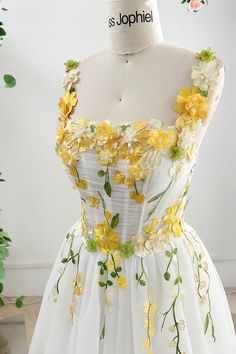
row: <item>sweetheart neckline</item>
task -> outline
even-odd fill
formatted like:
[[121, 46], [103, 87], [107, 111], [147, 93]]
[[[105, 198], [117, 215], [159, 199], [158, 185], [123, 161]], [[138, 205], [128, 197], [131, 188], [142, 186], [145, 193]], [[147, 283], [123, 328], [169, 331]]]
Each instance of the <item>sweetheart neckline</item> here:
[[[178, 132], [180, 132], [178, 128], [176, 127], [176, 122], [178, 118], [177, 116], [175, 123], [175, 124], [171, 125], [164, 124], [160, 119], [153, 118], [148, 120], [136, 120], [130, 121], [128, 120], [119, 122], [114, 120], [109, 119], [101, 120], [102, 121], [92, 120], [92, 119], [87, 117], [85, 118], [79, 118], [76, 120], [71, 119], [70, 121], [67, 121], [71, 124], [78, 124], [82, 121], [88, 120], [89, 124], [93, 123], [96, 126], [107, 122], [108, 123], [112, 126], [116, 127], [120, 127], [124, 125], [130, 125], [140, 123], [146, 123], [148, 124], [148, 128], [152, 130], [159, 129], [157, 128], [153, 128], [150, 126], [150, 122], [153, 121], [159, 122], [160, 123], [160, 127], [159, 128], [171, 129], [175, 130], [174, 129]], [[136, 129], [134, 130], [139, 130], [144, 129], [142, 128], [140, 129]]]

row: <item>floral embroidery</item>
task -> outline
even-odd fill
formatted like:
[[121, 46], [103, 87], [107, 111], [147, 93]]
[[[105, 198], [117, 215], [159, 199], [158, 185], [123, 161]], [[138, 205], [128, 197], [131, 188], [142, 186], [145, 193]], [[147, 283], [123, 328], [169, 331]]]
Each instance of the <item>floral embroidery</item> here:
[[124, 184], [125, 182], [125, 175], [124, 175], [120, 172], [119, 171], [115, 173], [115, 175], [114, 173], [112, 177], [116, 184]]
[[118, 248], [119, 244], [119, 236], [109, 225], [108, 227], [107, 221], [105, 221], [101, 224], [97, 224], [94, 231], [95, 231], [96, 241], [102, 253], [107, 253], [115, 251]]
[[[125, 277], [120, 275], [122, 268], [119, 264], [120, 263], [120, 259], [119, 255], [112, 253], [107, 253], [106, 257], [104, 261], [98, 261], [98, 265], [100, 268], [100, 275], [99, 286], [104, 289], [105, 310], [103, 324], [100, 336], [100, 340], [104, 340], [105, 336], [106, 320], [106, 316], [108, 312], [112, 312], [112, 308], [114, 303], [108, 288], [112, 286], [113, 284], [112, 278], [116, 278], [116, 283], [119, 288], [123, 289], [127, 287], [128, 283]], [[108, 278], [110, 274], [111, 278]], [[110, 256], [110, 261], [108, 260]]]
[[[168, 259], [168, 263], [164, 275], [164, 279], [168, 282], [171, 280], [172, 276], [170, 271], [172, 263], [175, 260], [177, 264], [177, 275], [174, 280], [174, 297], [173, 301], [170, 306], [163, 314], [163, 318], [161, 328], [162, 329], [164, 328], [166, 320], [168, 316], [172, 316], [173, 324], [169, 327], [169, 331], [174, 334], [174, 336], [171, 341], [169, 345], [176, 349], [176, 354], [184, 354], [181, 349], [180, 344], [181, 335], [180, 337], [181, 330], [185, 330], [185, 322], [181, 319], [177, 319], [176, 307], [179, 299], [181, 299], [182, 287], [183, 280], [180, 273], [180, 269], [178, 253], [178, 248], [172, 246], [171, 241], [174, 237], [179, 237], [183, 234], [184, 226], [182, 216], [177, 216], [178, 210], [184, 210], [184, 199], [188, 193], [190, 185], [190, 176], [183, 193], [180, 197], [177, 203], [171, 207], [167, 209], [166, 213], [163, 218], [167, 226], [168, 232], [172, 235], [169, 239], [168, 245], [165, 254]], [[172, 227], [169, 230], [169, 225]]]
[[64, 86], [63, 86], [66, 91], [70, 91], [70, 90], [74, 84], [75, 85], [79, 80], [79, 73], [80, 73], [78, 69], [78, 62], [69, 60], [65, 63], [66, 67], [66, 72], [64, 78]]
[[98, 208], [99, 200], [98, 198], [91, 196], [89, 197], [88, 198], [89, 202], [89, 206], [93, 208]]
[[82, 276], [80, 272], [77, 272], [75, 277], [73, 281], [74, 285], [73, 290], [72, 300], [72, 304], [70, 306], [70, 310], [72, 317], [72, 323], [73, 321], [73, 315], [75, 311], [76, 305], [76, 296], [81, 295], [83, 292], [83, 287], [81, 278]]
[[151, 169], [160, 167], [162, 157], [170, 158], [173, 162], [193, 159], [197, 148], [195, 140], [195, 125], [200, 121], [204, 122], [207, 118], [207, 100], [208, 90], [215, 86], [219, 73], [219, 65], [213, 51], [207, 49], [196, 55], [201, 60], [198, 66], [192, 67], [192, 75], [194, 86], [190, 88], [181, 88], [176, 100], [175, 111], [179, 114], [174, 127], [164, 127], [160, 120], [153, 119], [149, 121], [137, 121], [118, 124], [109, 121], [95, 122], [88, 119], [80, 119], [74, 122], [69, 119], [78, 101], [75, 87], [79, 80], [78, 62], [71, 60], [66, 63], [66, 92], [64, 97], [60, 99], [59, 104], [62, 125], [58, 129], [56, 151], [74, 178], [74, 188], [87, 189], [86, 181], [80, 179], [78, 174], [73, 173], [73, 169], [80, 159], [80, 153], [96, 148], [96, 152], [99, 164], [107, 169], [98, 172], [99, 176], [105, 177], [104, 189], [110, 197], [112, 190], [109, 178], [109, 167], [114, 166], [119, 158], [129, 160], [129, 176], [114, 175], [113, 180], [118, 184], [125, 184], [134, 190], [130, 195], [131, 199], [138, 203], [143, 203], [145, 196], [139, 193], [136, 182], [140, 180], [144, 181]]
[[145, 199], [145, 195], [143, 194], [139, 194], [138, 192], [134, 191], [133, 190], [130, 194], [130, 198], [140, 204], [142, 204], [143, 203]]
[[191, 122], [196, 123], [200, 119], [207, 119], [207, 99], [201, 95], [199, 87], [194, 87], [190, 89], [188, 88], [182, 88], [179, 93], [177, 97], [175, 108], [176, 112], [181, 114], [177, 120], [176, 126], [181, 130], [186, 124], [186, 122]]
[[148, 273], [147, 272], [144, 265], [144, 260], [142, 256], [141, 257], [141, 271], [140, 276], [137, 272], [136, 274], [137, 286], [146, 286], [147, 284], [147, 300], [145, 300], [144, 305], [144, 315], [145, 313], [144, 322], [144, 328], [146, 329], [146, 333], [147, 337], [142, 342], [141, 347], [146, 350], [147, 354], [154, 354], [152, 346], [152, 337], [154, 336], [155, 332], [155, 328], [154, 324], [155, 320], [155, 315], [157, 312], [157, 303], [152, 301], [151, 293], [150, 289]]
[[151, 297], [149, 291], [148, 293], [148, 300], [145, 301], [144, 306], [144, 314], [146, 315], [144, 319], [144, 326], [146, 330], [147, 336], [147, 337], [142, 343], [142, 348], [146, 350], [148, 354], [154, 354], [152, 346], [152, 342], [151, 340], [155, 333], [154, 320], [154, 316], [157, 312], [157, 304], [156, 302], [152, 302]]
[[196, 268], [196, 273], [194, 273], [194, 277], [196, 285], [196, 291], [199, 298], [199, 302], [201, 306], [208, 305], [208, 310], [205, 316], [204, 327], [204, 331], [205, 335], [211, 329], [211, 335], [215, 343], [216, 340], [215, 333], [215, 328], [213, 319], [212, 315], [210, 291], [211, 279], [208, 269], [208, 263], [204, 260], [204, 256], [205, 256], [200, 243], [196, 238], [193, 231], [184, 230], [184, 234], [187, 241], [190, 253], [192, 257], [192, 261]]
[[171, 148], [171, 147], [176, 145], [177, 139], [177, 132], [171, 129], [167, 129], [165, 130], [162, 128], [158, 128], [160, 129], [155, 130], [150, 133], [150, 139], [149, 141], [150, 145], [159, 150], [165, 148]]
[[182, 286], [183, 281], [180, 272], [179, 261], [178, 256], [178, 252], [177, 248], [172, 247], [171, 243], [169, 243], [169, 250], [166, 251], [166, 255], [169, 260], [166, 271], [164, 275], [165, 280], [169, 282], [171, 278], [171, 274], [170, 274], [169, 270], [174, 258], [176, 259], [177, 265], [177, 276], [174, 280], [174, 287], [177, 289], [174, 289], [174, 297], [173, 301], [170, 306], [163, 314], [163, 319], [161, 329], [163, 330], [168, 316], [172, 316], [173, 324], [169, 327], [169, 331], [175, 336], [171, 340], [169, 346], [175, 348], [177, 354], [184, 354], [181, 348], [181, 330], [185, 330], [185, 322], [181, 319], [177, 319], [177, 315], [176, 311], [177, 303], [181, 298]]
[[191, 76], [193, 80], [194, 85], [200, 87], [200, 91], [201, 90], [205, 92], [209, 90], [207, 89], [213, 89], [217, 84], [217, 79], [219, 75], [219, 71], [217, 66], [217, 62], [214, 60], [215, 61], [205, 62], [206, 61], [200, 62], [199, 66], [195, 66], [192, 68], [192, 72]]
[[[168, 261], [163, 276], [165, 281], [171, 283], [173, 279], [174, 293], [173, 300], [163, 315], [161, 329], [165, 327], [167, 316], [172, 322], [168, 332], [173, 334], [169, 345], [174, 348], [177, 354], [185, 354], [181, 348], [181, 333], [186, 325], [183, 319], [177, 317], [177, 306], [183, 292], [183, 281], [180, 268], [178, 248], [173, 245], [173, 240], [184, 236], [187, 240], [191, 254], [197, 265], [197, 271], [195, 275], [200, 304], [208, 303], [208, 309], [205, 319], [205, 333], [211, 328], [212, 336], [215, 340], [214, 325], [211, 311], [210, 296], [210, 276], [202, 255], [197, 253], [198, 245], [185, 230], [184, 211], [187, 204], [186, 198], [190, 184], [190, 177], [186, 176], [187, 180], [185, 190], [168, 205], [160, 217], [157, 213], [162, 208], [161, 203], [164, 197], [174, 188], [176, 181], [182, 177], [187, 168], [192, 170], [198, 149], [196, 131], [207, 121], [208, 111], [208, 97], [210, 92], [217, 84], [220, 66], [214, 52], [208, 49], [196, 54], [200, 64], [192, 68], [193, 87], [181, 88], [177, 96], [174, 109], [178, 116], [173, 126], [166, 126], [158, 119], [118, 123], [107, 120], [97, 122], [87, 118], [72, 120], [78, 100], [79, 62], [70, 59], [65, 63], [66, 69], [64, 84], [65, 94], [59, 101], [59, 125], [57, 133], [56, 152], [66, 167], [73, 184], [73, 189], [81, 189], [81, 216], [72, 233], [67, 236], [68, 251], [61, 261], [63, 265], [53, 291], [54, 299], [59, 295], [60, 283], [69, 263], [75, 264], [75, 275], [73, 279], [72, 302], [70, 308], [72, 319], [75, 312], [79, 296], [83, 294], [83, 275], [79, 268], [80, 255], [83, 247], [88, 252], [99, 252], [102, 258], [97, 262], [99, 273], [99, 285], [104, 295], [104, 311], [101, 326], [100, 339], [104, 341], [106, 328], [106, 316], [113, 311], [114, 302], [110, 289], [114, 285], [123, 292], [129, 285], [123, 270], [123, 264], [129, 257], [138, 256], [140, 261], [140, 268], [134, 276], [138, 286], [146, 287], [147, 291], [144, 306], [144, 327], [147, 335], [140, 346], [149, 354], [153, 354], [152, 338], [155, 334], [155, 322], [157, 310], [157, 304], [151, 297], [148, 272], [144, 265], [145, 257], [157, 252], [163, 252]], [[131, 204], [136, 202], [142, 211], [147, 206], [148, 212], [141, 221], [140, 228], [135, 235], [131, 235], [125, 243], [121, 241], [119, 230], [120, 217], [119, 213], [107, 209], [114, 188], [127, 189]], [[80, 164], [81, 154], [93, 150], [99, 167], [96, 175], [101, 178], [102, 187], [88, 196], [90, 186], [88, 181], [80, 176]], [[159, 168], [164, 162], [168, 163], [169, 180], [164, 188], [149, 198], [144, 189], [152, 171]], [[88, 208], [94, 208], [103, 213], [101, 220], [93, 226], [89, 223]], [[191, 11], [196, 11], [205, 1], [186, 0]], [[77, 235], [82, 239], [79, 250], [73, 250], [73, 240]], [[125, 173], [116, 163], [122, 159], [127, 162]], [[174, 278], [172, 272], [173, 266], [178, 273]], [[202, 273], [206, 275], [206, 279], [202, 280]]]
[[201, 61], [209, 62], [215, 60], [216, 58], [215, 52], [212, 51], [211, 48], [207, 48], [209, 49], [203, 50], [199, 53], [196, 54], [196, 56], [197, 58], [203, 60]]
[[59, 104], [60, 111], [61, 115], [61, 118], [62, 122], [66, 123], [67, 121], [67, 119], [72, 112], [77, 103], [76, 93], [75, 91], [69, 92], [71, 91], [67, 91], [64, 97], [60, 99]]

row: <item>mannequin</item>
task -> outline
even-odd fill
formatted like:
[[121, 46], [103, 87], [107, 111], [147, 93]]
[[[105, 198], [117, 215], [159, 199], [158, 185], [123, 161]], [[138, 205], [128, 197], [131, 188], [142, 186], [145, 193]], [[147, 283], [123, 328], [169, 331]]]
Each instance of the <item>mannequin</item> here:
[[[156, 0], [108, 0], [107, 28], [108, 34], [108, 45], [106, 49], [80, 62], [80, 81], [79, 104], [77, 108], [76, 118], [85, 117], [98, 121], [107, 119], [120, 122], [136, 120], [159, 119], [166, 125], [174, 125], [176, 118], [176, 114], [173, 109], [178, 92], [181, 87], [192, 87], [191, 70], [192, 66], [199, 63], [192, 51], [170, 45], [164, 44]], [[224, 84], [224, 72], [222, 69], [217, 86], [212, 93], [209, 104], [208, 123], [218, 102]], [[201, 51], [202, 47], [197, 49]]]

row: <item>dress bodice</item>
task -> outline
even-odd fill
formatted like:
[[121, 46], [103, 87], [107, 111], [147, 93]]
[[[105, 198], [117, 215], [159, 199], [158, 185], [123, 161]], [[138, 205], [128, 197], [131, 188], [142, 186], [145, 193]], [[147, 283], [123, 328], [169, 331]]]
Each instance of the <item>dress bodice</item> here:
[[208, 49], [198, 54], [199, 66], [192, 67], [193, 88], [181, 88], [177, 96], [175, 107], [176, 117], [175, 126], [166, 126], [159, 120], [116, 122], [107, 120], [96, 122], [84, 117], [74, 121], [71, 117], [75, 112], [78, 99], [77, 95], [79, 82], [79, 62], [70, 59], [66, 64], [66, 72], [64, 84], [65, 96], [59, 100], [60, 113], [56, 152], [60, 156], [73, 183], [73, 188], [78, 189], [80, 193], [82, 211], [78, 226], [80, 235], [86, 239], [88, 251], [113, 252], [118, 250], [122, 252], [140, 255], [146, 255], [153, 251], [159, 251], [173, 238], [181, 237], [184, 220], [184, 210], [188, 199], [187, 195], [193, 169], [196, 163], [199, 145], [199, 138], [207, 122], [208, 110], [208, 99], [212, 89], [216, 84], [220, 66], [219, 62], [212, 51]]

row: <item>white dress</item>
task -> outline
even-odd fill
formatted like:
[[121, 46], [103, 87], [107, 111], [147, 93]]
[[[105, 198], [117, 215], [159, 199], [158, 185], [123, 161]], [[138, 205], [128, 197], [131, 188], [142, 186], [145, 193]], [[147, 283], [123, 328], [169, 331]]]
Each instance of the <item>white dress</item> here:
[[192, 73], [193, 87], [181, 89], [177, 96], [175, 110], [177, 114], [175, 125], [166, 127], [158, 120], [115, 123], [108, 121], [97, 122], [87, 119], [71, 120], [76, 110], [79, 81], [78, 62], [70, 60], [66, 63], [65, 94], [59, 101], [60, 116], [57, 139], [56, 152], [60, 156], [73, 183], [74, 188], [79, 190], [81, 201], [81, 216], [71, 228], [62, 244], [47, 283], [29, 354], [236, 354], [236, 345], [234, 329], [225, 293], [220, 279], [208, 253], [196, 232], [184, 219], [184, 213], [188, 200], [189, 185], [198, 154], [198, 142], [207, 121], [207, 102], [219, 73], [219, 63], [211, 51], [205, 50], [199, 56], [199, 67], [194, 67]]

